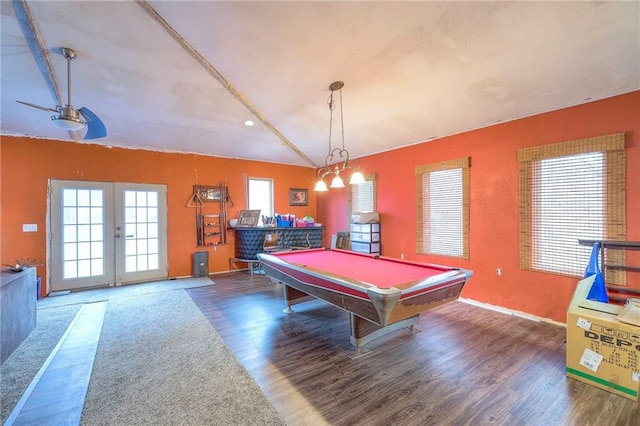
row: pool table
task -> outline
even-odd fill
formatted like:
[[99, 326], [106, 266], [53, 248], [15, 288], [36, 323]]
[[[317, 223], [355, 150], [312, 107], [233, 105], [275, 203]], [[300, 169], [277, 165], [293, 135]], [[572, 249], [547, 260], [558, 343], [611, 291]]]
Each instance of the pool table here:
[[432, 264], [425, 264], [337, 249], [311, 249], [305, 250], [258, 254], [266, 275], [275, 280], [283, 283], [285, 302], [287, 306], [286, 312], [293, 313], [291, 306], [308, 300], [313, 297], [323, 300], [350, 313], [351, 334], [350, 339], [357, 351], [372, 340], [391, 331], [407, 327], [413, 328], [420, 313], [458, 298], [465, 284], [472, 275], [471, 270]]

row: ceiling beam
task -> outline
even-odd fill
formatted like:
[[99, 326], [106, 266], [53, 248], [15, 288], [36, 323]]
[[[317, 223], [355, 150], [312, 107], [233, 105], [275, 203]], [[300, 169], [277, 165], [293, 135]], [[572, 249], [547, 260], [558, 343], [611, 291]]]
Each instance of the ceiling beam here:
[[19, 23], [28, 45], [45, 81], [48, 86], [57, 105], [63, 105], [63, 102], [60, 89], [54, 74], [52, 65], [43, 42], [32, 15], [30, 9], [25, 0], [14, 0], [13, 3], [15, 12]]
[[291, 149], [307, 162], [314, 167], [318, 167], [309, 157], [290, 141], [264, 117], [264, 115], [242, 94], [203, 56], [187, 41], [150, 5], [144, 0], [136, 0], [139, 6], [157, 22], [161, 25], [162, 28], [174, 38], [182, 48], [186, 50], [201, 66], [221, 84], [224, 88], [240, 102], [256, 117], [273, 133], [281, 140], [284, 145]]

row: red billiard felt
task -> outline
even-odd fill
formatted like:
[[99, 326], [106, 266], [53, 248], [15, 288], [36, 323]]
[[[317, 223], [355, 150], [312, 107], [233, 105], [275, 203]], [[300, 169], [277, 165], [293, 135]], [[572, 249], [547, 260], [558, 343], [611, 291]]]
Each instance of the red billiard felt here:
[[402, 284], [425, 279], [451, 270], [452, 268], [442, 267], [438, 265], [426, 265], [387, 258], [376, 258], [355, 253], [342, 251], [311, 250], [307, 251], [279, 252], [275, 255], [283, 260], [299, 266], [312, 268], [332, 274], [350, 278], [355, 280], [374, 285], [382, 289], [393, 287]]

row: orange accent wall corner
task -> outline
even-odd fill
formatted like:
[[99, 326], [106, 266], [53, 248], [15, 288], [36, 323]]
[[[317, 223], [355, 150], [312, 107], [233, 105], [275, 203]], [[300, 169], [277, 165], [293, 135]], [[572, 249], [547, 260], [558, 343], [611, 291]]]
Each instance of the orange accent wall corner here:
[[[519, 218], [517, 150], [521, 148], [623, 132], [626, 138], [627, 184], [627, 240], [640, 241], [640, 90], [631, 93], [487, 127], [411, 146], [358, 159], [363, 173], [377, 173], [377, 198], [381, 221], [381, 236], [382, 254], [388, 256], [461, 267], [473, 270], [474, 274], [462, 293], [462, 297], [561, 322], [566, 322], [566, 311], [577, 282], [575, 278], [521, 270], [519, 264]], [[416, 211], [414, 166], [458, 158], [471, 156], [470, 181], [470, 260], [463, 260], [445, 257], [416, 255], [415, 248]], [[327, 226], [327, 235], [346, 229], [346, 188], [318, 195], [318, 220]], [[629, 279], [629, 285], [640, 289], [640, 274], [635, 273], [635, 281]], [[502, 275], [495, 273], [501, 267]]]

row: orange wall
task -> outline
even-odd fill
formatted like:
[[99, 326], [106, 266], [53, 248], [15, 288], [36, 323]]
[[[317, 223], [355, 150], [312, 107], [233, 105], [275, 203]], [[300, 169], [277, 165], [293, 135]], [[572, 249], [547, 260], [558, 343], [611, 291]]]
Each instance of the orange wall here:
[[[497, 125], [359, 159], [362, 171], [366, 173], [375, 172], [377, 176], [378, 209], [381, 216], [382, 255], [400, 257], [403, 253], [406, 259], [464, 267], [473, 270], [474, 274], [463, 293], [464, 297], [565, 323], [567, 306], [576, 284], [576, 279], [550, 274], [519, 270], [518, 164], [516, 151], [521, 148], [621, 132], [626, 134], [627, 158], [627, 240], [640, 242], [640, 91], [629, 94]], [[470, 260], [463, 260], [437, 256], [416, 255], [415, 250], [416, 208], [414, 165], [471, 156], [470, 193]], [[318, 193], [318, 220], [327, 226], [327, 235], [346, 229], [346, 189], [331, 189], [326, 193]], [[630, 285], [640, 288], [640, 277], [635, 273], [634, 281], [630, 281]], [[502, 268], [502, 276], [495, 274], [498, 267]]]
[[[625, 131], [627, 147], [627, 240], [640, 241], [640, 91], [624, 95], [443, 138], [438, 140], [359, 159], [363, 173], [376, 172], [378, 177], [378, 208], [381, 214], [383, 255], [398, 257], [403, 253], [406, 259], [460, 266], [474, 270], [474, 275], [463, 293], [464, 297], [564, 322], [566, 309], [576, 283], [574, 278], [520, 270], [518, 256], [518, 168], [516, 152], [521, 148]], [[97, 145], [2, 136], [0, 147], [0, 263], [11, 263], [17, 258], [46, 259], [47, 179], [87, 180], [166, 184], [168, 188], [169, 276], [174, 277], [191, 275], [191, 253], [203, 249], [195, 246], [195, 211], [185, 206], [194, 183], [213, 185], [226, 181], [235, 206], [229, 205], [228, 217], [235, 217], [244, 206], [243, 176], [274, 178], [277, 212], [313, 216], [326, 226], [324, 242], [328, 245], [328, 236], [346, 228], [346, 190], [331, 189], [326, 193], [313, 193], [315, 171], [308, 168], [188, 154], [173, 154], [104, 147]], [[444, 257], [417, 255], [415, 251], [415, 165], [463, 157], [471, 156], [470, 259], [466, 261]], [[233, 231], [229, 231], [229, 246], [210, 248], [210, 272], [225, 271], [234, 252]], [[289, 207], [287, 190], [292, 187], [309, 189], [309, 207]], [[37, 223], [38, 233], [22, 233], [24, 223]], [[45, 266], [38, 268], [38, 274], [46, 278]], [[496, 274], [496, 267], [502, 268], [502, 277]], [[640, 287], [637, 278], [629, 284]]]
[[[191, 254], [196, 251], [209, 250], [209, 272], [227, 271], [229, 267], [229, 258], [234, 256], [234, 231], [228, 231], [229, 245], [212, 248], [197, 247], [195, 237], [195, 209], [187, 207], [193, 184], [216, 185], [223, 181], [227, 184], [231, 198], [235, 205], [228, 204], [228, 218], [235, 218], [244, 207], [243, 175], [274, 179], [275, 211], [281, 213], [292, 213], [299, 217], [316, 214], [316, 196], [312, 189], [315, 182], [315, 170], [310, 168], [252, 161], [228, 159], [190, 154], [167, 153], [104, 147], [99, 145], [2, 136], [0, 150], [0, 226], [0, 262], [9, 264], [20, 258], [34, 258], [44, 262], [46, 257], [47, 185], [49, 179], [165, 184], [168, 188], [168, 257], [170, 278], [192, 275]], [[309, 188], [309, 206], [289, 206], [289, 188]], [[22, 233], [22, 224], [37, 224], [38, 232]], [[38, 274], [46, 278], [46, 266], [38, 267]]]

